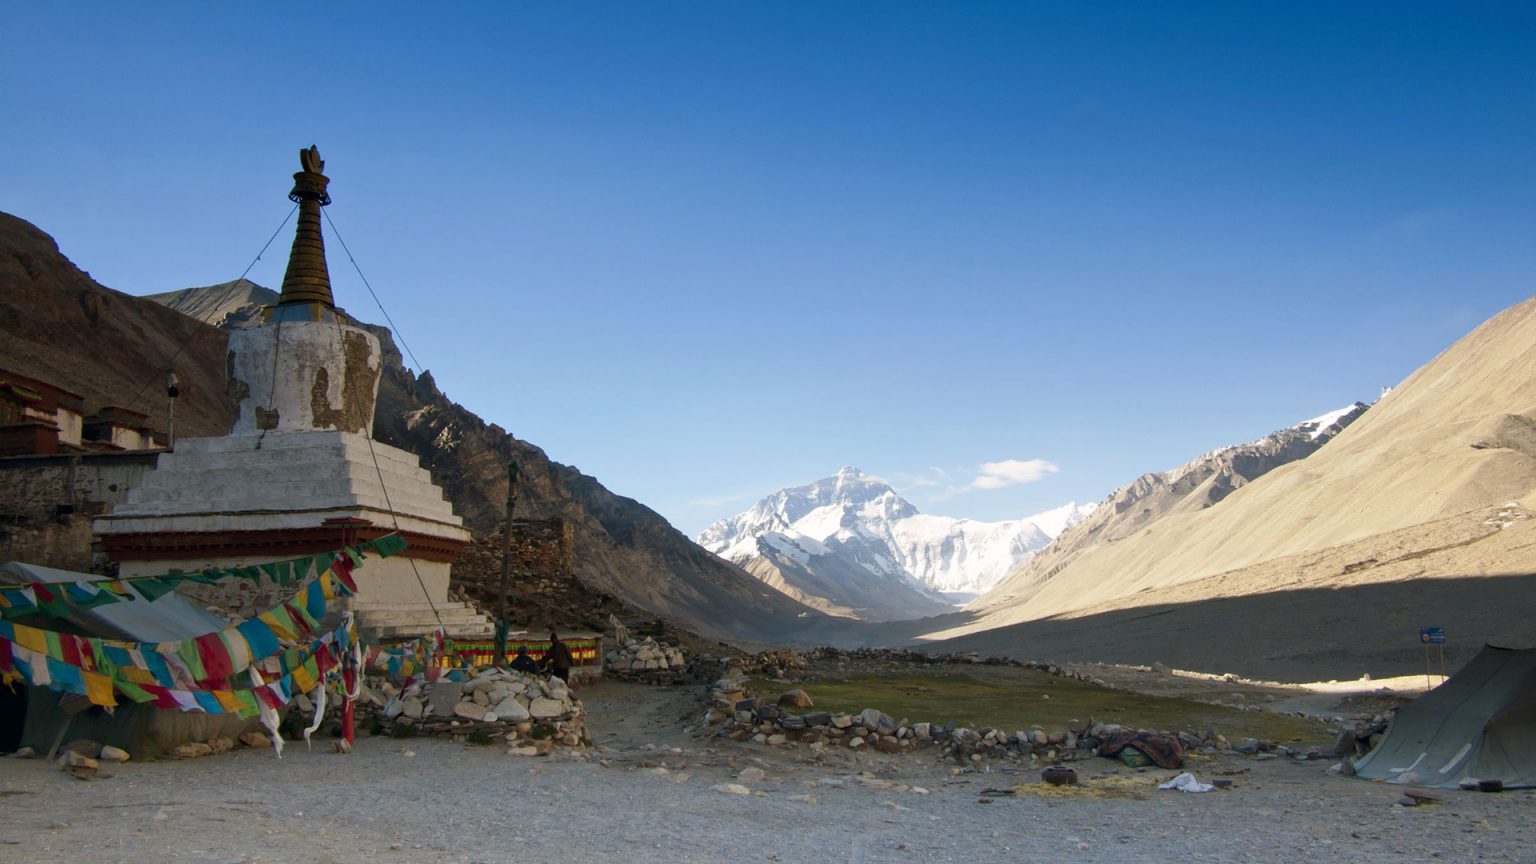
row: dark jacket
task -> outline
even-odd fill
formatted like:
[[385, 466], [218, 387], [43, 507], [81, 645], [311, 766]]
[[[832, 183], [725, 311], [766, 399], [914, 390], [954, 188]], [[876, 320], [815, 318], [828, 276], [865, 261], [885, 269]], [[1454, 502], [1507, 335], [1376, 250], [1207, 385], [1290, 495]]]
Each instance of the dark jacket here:
[[565, 644], [557, 640], [552, 642], [543, 659], [544, 665], [554, 670], [569, 670], [574, 664], [574, 658]]

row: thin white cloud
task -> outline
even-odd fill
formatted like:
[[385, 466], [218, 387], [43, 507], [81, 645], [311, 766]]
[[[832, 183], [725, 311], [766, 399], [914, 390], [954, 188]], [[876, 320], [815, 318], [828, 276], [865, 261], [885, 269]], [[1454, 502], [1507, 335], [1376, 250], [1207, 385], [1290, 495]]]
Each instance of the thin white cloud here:
[[1042, 459], [1006, 460], [984, 463], [980, 467], [980, 473], [969, 485], [968, 489], [988, 490], [999, 489], [1036, 482], [1051, 474], [1058, 473], [1060, 469], [1057, 465]]
[[943, 469], [936, 466], [930, 466], [927, 472], [917, 474], [901, 473], [892, 476], [888, 482], [896, 488], [899, 492], [905, 490], [937, 487], [943, 485], [948, 479], [948, 474]]

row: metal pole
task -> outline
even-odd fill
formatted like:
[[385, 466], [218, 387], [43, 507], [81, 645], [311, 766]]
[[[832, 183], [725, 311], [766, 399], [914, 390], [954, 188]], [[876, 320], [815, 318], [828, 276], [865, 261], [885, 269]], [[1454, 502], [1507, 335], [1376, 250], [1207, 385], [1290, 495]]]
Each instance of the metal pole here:
[[507, 464], [508, 489], [506, 503], [506, 516], [503, 535], [502, 561], [499, 584], [494, 664], [499, 667], [504, 667], [506, 662], [506, 652], [509, 623], [507, 619], [507, 598], [511, 556], [512, 521], [517, 491], [518, 473], [517, 463], [510, 459]]
[[179, 379], [174, 371], [168, 371], [166, 378], [166, 390], [168, 401], [168, 425], [167, 429], [168, 447], [174, 451], [174, 409], [175, 401], [179, 394]]

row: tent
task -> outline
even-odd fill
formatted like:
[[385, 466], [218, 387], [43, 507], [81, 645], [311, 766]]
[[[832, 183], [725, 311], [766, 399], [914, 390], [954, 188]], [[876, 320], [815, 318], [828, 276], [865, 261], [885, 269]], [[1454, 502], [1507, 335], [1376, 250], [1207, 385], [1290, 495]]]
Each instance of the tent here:
[[[182, 743], [236, 735], [259, 728], [259, 721], [230, 714], [213, 715], [169, 710], [123, 701], [110, 713], [99, 707], [86, 707], [83, 699], [54, 692], [45, 687], [21, 686], [0, 698], [0, 751], [29, 745], [42, 755], [56, 743], [86, 738], [125, 749], [134, 759], [151, 759]], [[113, 603], [86, 609], [71, 604], [72, 614], [38, 625], [106, 638], [145, 642], [172, 641], [203, 635], [229, 626], [225, 621], [173, 592], [154, 600]], [[0, 565], [0, 581], [59, 583], [101, 577], [12, 561]]]
[[1422, 786], [1455, 787], [1464, 779], [1501, 780], [1506, 787], [1536, 787], [1536, 649], [1511, 649], [1487, 646], [1444, 684], [1399, 709], [1381, 743], [1356, 764], [1357, 777], [1381, 781], [1398, 780], [1408, 773], [1416, 774]]

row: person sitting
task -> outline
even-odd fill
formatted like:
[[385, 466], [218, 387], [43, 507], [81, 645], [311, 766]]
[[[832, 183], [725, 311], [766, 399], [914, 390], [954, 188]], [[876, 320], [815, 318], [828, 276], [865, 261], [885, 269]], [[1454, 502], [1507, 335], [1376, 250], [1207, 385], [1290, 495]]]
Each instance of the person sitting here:
[[515, 656], [509, 664], [512, 670], [528, 674], [537, 675], [539, 671], [538, 663], [528, 654], [526, 645], [518, 645]]

